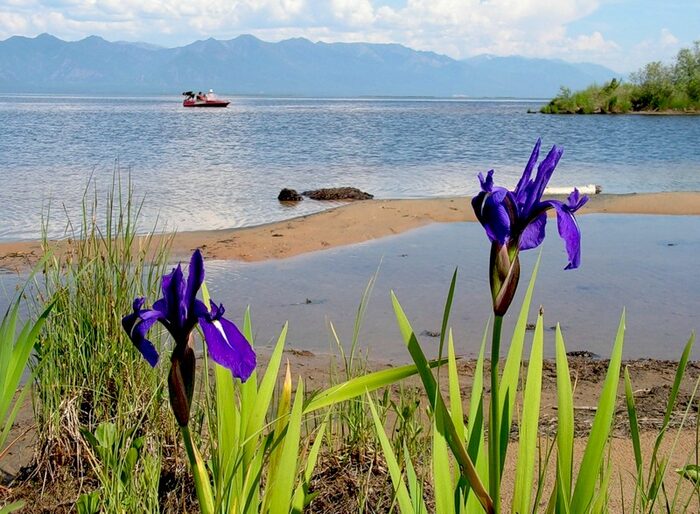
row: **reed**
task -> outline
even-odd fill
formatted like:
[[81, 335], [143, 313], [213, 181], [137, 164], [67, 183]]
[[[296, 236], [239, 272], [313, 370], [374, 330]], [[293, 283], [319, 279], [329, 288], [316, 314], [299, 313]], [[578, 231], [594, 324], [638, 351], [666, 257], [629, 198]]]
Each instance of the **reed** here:
[[38, 462], [49, 464], [56, 460], [71, 460], [78, 469], [85, 468], [87, 451], [92, 451], [80, 430], [93, 434], [102, 422], [114, 423], [119, 431], [155, 430], [160, 434], [171, 432], [169, 418], [163, 416], [162, 407], [167, 404], [163, 376], [149, 372], [141, 365], [121, 327], [121, 314], [129, 310], [133, 298], [154, 292], [160, 286], [159, 280], [168, 258], [170, 238], [160, 235], [155, 228], [145, 234], [140, 232], [139, 219], [143, 202], [136, 201], [130, 180], [122, 181], [121, 173], [117, 170], [105, 198], [100, 198], [96, 186], [88, 183], [82, 201], [82, 215], [76, 224], [70, 219], [66, 233], [66, 251], [58, 255], [51, 255], [53, 243], [47, 238], [49, 215], [43, 222], [42, 246], [47, 257], [36, 286], [37, 310], [49, 303], [53, 308], [40, 334], [33, 361], [34, 379], [33, 397], [39, 440]]

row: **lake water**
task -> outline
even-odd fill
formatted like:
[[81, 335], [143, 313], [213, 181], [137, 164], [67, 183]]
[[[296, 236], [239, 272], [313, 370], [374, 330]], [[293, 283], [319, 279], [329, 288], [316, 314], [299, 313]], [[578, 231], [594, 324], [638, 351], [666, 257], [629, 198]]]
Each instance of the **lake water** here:
[[274, 221], [324, 209], [329, 205], [306, 200], [296, 207], [281, 206], [275, 198], [282, 186], [301, 190], [344, 185], [358, 186], [382, 199], [467, 194], [477, 191], [476, 172], [496, 167], [498, 183], [514, 186], [536, 138], [541, 135], [547, 147], [555, 143], [565, 147], [565, 154], [551, 185], [569, 186], [597, 183], [610, 193], [700, 189], [700, 116], [549, 116], [526, 113], [543, 102], [450, 101], [446, 100], [359, 100], [235, 98], [227, 109], [200, 110], [183, 108], [178, 97], [125, 98], [49, 96], [11, 96], [0, 99], [0, 172], [4, 183], [0, 191], [0, 240], [32, 239], [40, 234], [41, 213], [51, 204], [50, 236], [61, 237], [65, 228], [64, 208], [74, 220], [78, 218], [80, 200], [90, 176], [101, 192], [109, 186], [115, 167], [130, 173], [138, 198], [145, 196], [142, 228], [149, 229], [158, 217], [167, 227], [182, 230], [227, 228]]

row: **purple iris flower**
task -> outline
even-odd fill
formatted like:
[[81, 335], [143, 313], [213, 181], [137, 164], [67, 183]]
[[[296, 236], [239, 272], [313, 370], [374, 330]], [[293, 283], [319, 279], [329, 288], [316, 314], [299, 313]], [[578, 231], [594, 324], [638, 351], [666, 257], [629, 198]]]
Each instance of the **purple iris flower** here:
[[[523, 173], [514, 191], [495, 186], [493, 180], [493, 170], [488, 171], [486, 177], [479, 173], [482, 191], [471, 200], [476, 215], [492, 244], [491, 262], [492, 266], [491, 282], [495, 310], [505, 312], [512, 298], [519, 275], [518, 251], [538, 247], [544, 241], [548, 209], [556, 210], [559, 235], [564, 241], [569, 260], [565, 269], [577, 268], [580, 263], [580, 230], [573, 214], [586, 203], [588, 198], [579, 194], [577, 188], [570, 194], [566, 202], [555, 200], [541, 200], [542, 195], [563, 152], [560, 147], [554, 146], [539, 165], [534, 179], [532, 174], [539, 157], [541, 143], [538, 139]], [[498, 298], [499, 294], [506, 298]]]
[[163, 298], [155, 302], [152, 309], [143, 309], [145, 298], [137, 298], [133, 304], [134, 312], [124, 317], [122, 323], [134, 344], [151, 366], [156, 366], [159, 356], [154, 346], [146, 337], [146, 333], [159, 320], [171, 334], [176, 344], [186, 344], [192, 331], [198, 323], [202, 330], [210, 355], [215, 362], [231, 370], [234, 376], [244, 381], [250, 376], [256, 365], [256, 356], [248, 341], [233, 323], [223, 317], [224, 307], [211, 302], [209, 309], [196, 296], [204, 280], [204, 266], [201, 252], [197, 249], [192, 255], [189, 265], [189, 276], [187, 282], [183, 277], [183, 273], [180, 264], [169, 274], [162, 277]]
[[157, 364], [159, 356], [154, 346], [145, 336], [156, 322], [160, 322], [173, 337], [175, 344], [171, 359], [172, 365], [169, 380], [171, 405], [181, 425], [187, 425], [194, 381], [194, 369], [193, 332], [196, 326], [200, 326], [211, 358], [217, 363], [229, 369], [234, 376], [244, 381], [250, 377], [256, 365], [256, 356], [251, 346], [235, 324], [223, 317], [224, 307], [211, 302], [209, 307], [196, 298], [205, 276], [204, 266], [201, 252], [197, 249], [190, 259], [188, 280], [184, 279], [180, 264], [170, 273], [162, 277], [163, 297], [155, 302], [152, 309], [144, 309], [145, 298], [136, 298], [133, 303], [133, 312], [122, 319], [122, 325], [136, 347], [152, 367]]

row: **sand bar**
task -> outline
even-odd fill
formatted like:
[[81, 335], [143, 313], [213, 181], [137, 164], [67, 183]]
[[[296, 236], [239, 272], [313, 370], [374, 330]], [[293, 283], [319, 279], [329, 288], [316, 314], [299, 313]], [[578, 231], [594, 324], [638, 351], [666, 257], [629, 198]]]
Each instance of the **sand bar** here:
[[[178, 259], [185, 258], [195, 248], [201, 248], [208, 259], [239, 260], [250, 262], [289, 257], [328, 248], [356, 243], [400, 233], [432, 223], [445, 222], [476, 221], [470, 204], [471, 196], [446, 198], [373, 200], [353, 202], [318, 213], [273, 223], [250, 227], [207, 231], [182, 232], [175, 235], [173, 243], [173, 258]], [[676, 215], [700, 215], [700, 192], [667, 192], [620, 195], [604, 194], [592, 196], [580, 214], [599, 213]], [[34, 241], [0, 243], [0, 268], [15, 271], [27, 269], [43, 254], [40, 244]], [[60, 255], [68, 246], [67, 241], [59, 241], [54, 244], [54, 251]]]

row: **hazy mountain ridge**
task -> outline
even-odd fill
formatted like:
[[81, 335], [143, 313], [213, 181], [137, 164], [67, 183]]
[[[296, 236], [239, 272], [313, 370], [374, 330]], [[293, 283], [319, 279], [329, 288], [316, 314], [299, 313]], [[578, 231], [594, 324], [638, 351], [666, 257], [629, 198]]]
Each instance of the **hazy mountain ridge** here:
[[212, 88], [223, 93], [315, 96], [392, 96], [551, 97], [564, 85], [573, 90], [620, 75], [602, 66], [589, 63], [576, 64], [558, 60], [486, 56], [457, 60], [434, 52], [418, 51], [396, 44], [344, 43], [314, 43], [301, 37], [270, 44], [247, 34], [230, 40], [205, 39], [177, 48], [163, 48], [142, 43], [109, 42], [95, 35], [76, 42], [66, 42], [48, 34], [43, 34], [34, 38], [15, 36], [0, 42], [0, 91], [36, 93], [126, 93], [130, 94], [171, 93], [182, 90]]

